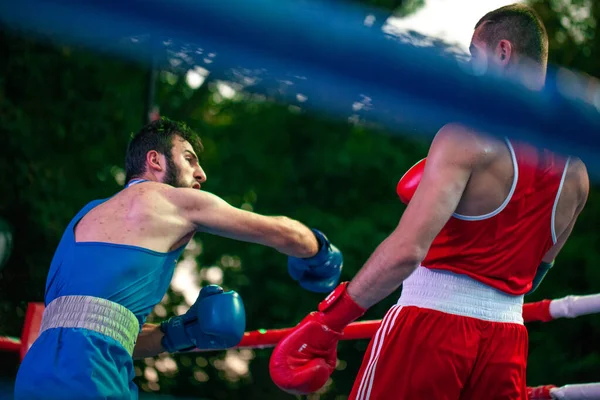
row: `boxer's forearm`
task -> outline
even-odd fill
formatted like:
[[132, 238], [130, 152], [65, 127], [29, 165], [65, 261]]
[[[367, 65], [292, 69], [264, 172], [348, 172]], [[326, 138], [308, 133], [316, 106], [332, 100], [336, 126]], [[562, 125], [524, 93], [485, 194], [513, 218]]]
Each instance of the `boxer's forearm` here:
[[153, 357], [161, 353], [166, 351], [162, 346], [161, 341], [164, 335], [160, 329], [160, 325], [148, 324], [144, 324], [141, 332], [138, 336], [136, 344], [134, 349], [133, 356], [134, 359], [140, 358]]
[[419, 250], [399, 247], [392, 237], [387, 237], [377, 248], [348, 286], [348, 293], [353, 300], [359, 305], [364, 308], [369, 308], [385, 298], [395, 291], [410, 274], [417, 268], [423, 257]]

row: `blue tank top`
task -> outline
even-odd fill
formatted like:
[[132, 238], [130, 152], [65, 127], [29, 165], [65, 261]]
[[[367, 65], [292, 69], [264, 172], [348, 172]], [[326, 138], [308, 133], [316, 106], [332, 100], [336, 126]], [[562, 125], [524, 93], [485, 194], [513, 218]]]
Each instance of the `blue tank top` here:
[[140, 324], [140, 329], [154, 306], [160, 302], [170, 285], [176, 263], [185, 248], [185, 244], [179, 248], [165, 253], [135, 246], [100, 242], [75, 242], [74, 227], [93, 208], [111, 198], [91, 201], [73, 218], [66, 229], [56, 250], [50, 268], [46, 284], [45, 304], [47, 305], [57, 297], [71, 295], [87, 295], [106, 299], [124, 306], [134, 313]]

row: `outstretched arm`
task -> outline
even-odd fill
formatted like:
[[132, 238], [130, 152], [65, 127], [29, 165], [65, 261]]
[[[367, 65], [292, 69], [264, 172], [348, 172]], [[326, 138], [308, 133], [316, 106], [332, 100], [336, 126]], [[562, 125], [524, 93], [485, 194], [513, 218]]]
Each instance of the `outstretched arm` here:
[[304, 258], [314, 256], [319, 249], [316, 237], [308, 227], [298, 221], [282, 216], [267, 216], [234, 207], [219, 197], [208, 192], [184, 188], [171, 188], [165, 190], [164, 196], [178, 209], [179, 215], [192, 225], [195, 230], [242, 241], [260, 244], [271, 247], [289, 256]]
[[481, 138], [462, 126], [451, 124], [442, 128], [432, 142], [421, 181], [413, 197], [394, 231], [380, 244], [348, 286], [348, 293], [356, 303], [364, 308], [368, 308], [382, 300], [399, 287], [402, 283], [416, 268], [425, 257], [432, 242], [457, 208], [472, 171], [483, 162], [485, 155]]
[[207, 192], [191, 189], [164, 188], [163, 196], [171, 204], [177, 218], [189, 224], [189, 229], [213, 234], [224, 237], [268, 246], [288, 255], [288, 273], [306, 290], [317, 292], [329, 292], [338, 284], [343, 264], [342, 254], [327, 238], [322, 232], [312, 229], [297, 221], [283, 216], [267, 216], [233, 207], [221, 198]]

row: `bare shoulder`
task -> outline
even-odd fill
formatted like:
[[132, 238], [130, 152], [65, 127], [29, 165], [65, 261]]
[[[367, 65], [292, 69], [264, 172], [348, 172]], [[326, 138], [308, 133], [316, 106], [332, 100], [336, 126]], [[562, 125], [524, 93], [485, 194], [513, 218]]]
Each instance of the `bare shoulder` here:
[[196, 209], [204, 205], [205, 206], [213, 205], [221, 199], [210, 192], [189, 188], [180, 188], [157, 182], [149, 182], [144, 185], [139, 185], [136, 192], [132, 194], [136, 203], [143, 206], [147, 206], [155, 208], [162, 204], [174, 206], [178, 208], [183, 209], [192, 207]]
[[456, 122], [452, 122], [444, 125], [438, 132], [436, 136], [440, 136], [445, 139], [460, 140], [458, 141], [467, 140], [471, 140], [475, 139], [480, 140], [491, 140], [493, 137], [478, 130], [463, 124]]
[[458, 123], [448, 123], [441, 128], [437, 133], [431, 145], [431, 152], [440, 153], [446, 153], [448, 157], [468, 163], [475, 167], [485, 165], [492, 161], [498, 153], [498, 149], [505, 147], [503, 142], [496, 138], [482, 133], [465, 125]]
[[160, 202], [164, 200], [165, 193], [169, 190], [170, 186], [157, 182], [145, 182], [145, 183], [133, 186], [122, 192], [123, 195], [129, 199], [132, 207], [156, 207]]

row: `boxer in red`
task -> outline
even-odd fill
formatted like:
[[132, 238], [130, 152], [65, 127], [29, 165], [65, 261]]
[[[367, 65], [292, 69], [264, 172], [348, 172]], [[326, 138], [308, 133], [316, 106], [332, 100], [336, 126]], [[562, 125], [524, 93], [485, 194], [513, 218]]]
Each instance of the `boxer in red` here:
[[[579, 159], [560, 156], [544, 149], [536, 148], [509, 137], [499, 139], [452, 122], [440, 129], [432, 143], [426, 160], [422, 160], [403, 176], [397, 187], [399, 196], [408, 206], [395, 230], [382, 242], [350, 283], [342, 283], [275, 348], [270, 361], [271, 378], [282, 390], [298, 394], [314, 392], [323, 386], [335, 368], [337, 343], [345, 326], [358, 318], [370, 307], [385, 298], [403, 284], [402, 294], [397, 304], [389, 310], [367, 350], [349, 399], [457, 400], [527, 399], [525, 377], [528, 339], [522, 316], [523, 296], [540, 282], [567, 239], [587, 199], [589, 184], [585, 166]], [[492, 69], [507, 76], [528, 79], [528, 84], [543, 86], [546, 73], [548, 41], [544, 26], [533, 10], [524, 5], [512, 5], [487, 13], [476, 26], [471, 45], [472, 63], [480, 71]], [[522, 75], [522, 65], [535, 68], [535, 74]]]

